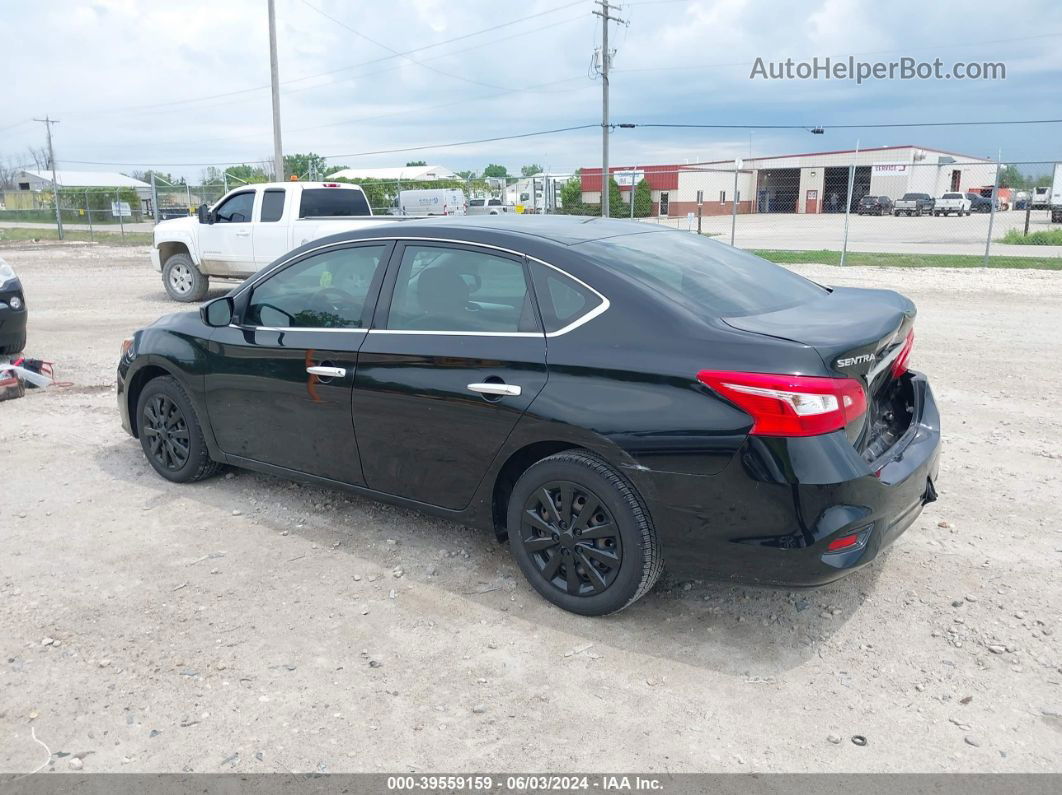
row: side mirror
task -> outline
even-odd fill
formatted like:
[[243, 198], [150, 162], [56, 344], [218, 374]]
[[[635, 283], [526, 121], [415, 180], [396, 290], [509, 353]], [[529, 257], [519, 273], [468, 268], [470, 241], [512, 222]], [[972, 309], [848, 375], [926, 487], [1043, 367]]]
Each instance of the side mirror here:
[[201, 204], [198, 208], [198, 221], [202, 224], [214, 224], [214, 219], [207, 204]]
[[209, 302], [200, 307], [200, 314], [202, 319], [208, 326], [215, 327], [223, 327], [229, 325], [233, 319], [234, 311], [234, 303], [232, 297], [225, 296]]

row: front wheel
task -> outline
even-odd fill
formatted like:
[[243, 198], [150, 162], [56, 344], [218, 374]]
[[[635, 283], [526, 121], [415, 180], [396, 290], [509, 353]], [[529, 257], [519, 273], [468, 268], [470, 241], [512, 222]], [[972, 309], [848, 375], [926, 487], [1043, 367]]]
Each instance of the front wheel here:
[[181, 253], [170, 256], [166, 261], [163, 268], [163, 282], [167, 293], [173, 300], [181, 302], [198, 302], [204, 299], [209, 289], [209, 278], [203, 274], [194, 264], [188, 254]]
[[556, 454], [534, 464], [518, 480], [510, 498], [507, 516], [507, 528], [512, 556], [533, 587], [547, 600], [568, 611], [589, 616], [605, 615], [625, 608], [648, 592], [659, 578], [663, 565], [657, 535], [647, 508], [631, 483], [604, 461], [587, 453], [572, 451]]
[[174, 377], [164, 376], [151, 380], [144, 388], [137, 401], [137, 429], [143, 451], [148, 461], [158, 474], [170, 481], [184, 483], [197, 481], [216, 474], [221, 465], [210, 459], [201, 426], [191, 401], [184, 389]]

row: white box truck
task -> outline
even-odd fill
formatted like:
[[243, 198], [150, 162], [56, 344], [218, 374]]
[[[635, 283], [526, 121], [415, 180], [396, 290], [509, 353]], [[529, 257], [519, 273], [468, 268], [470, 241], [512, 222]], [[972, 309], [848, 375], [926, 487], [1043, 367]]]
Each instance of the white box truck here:
[[438, 189], [418, 189], [404, 190], [399, 193], [397, 214], [411, 216], [465, 215], [467, 207], [467, 201], [463, 190], [451, 188], [440, 188]]
[[1056, 163], [1054, 169], [1052, 184], [1050, 190], [1049, 205], [1052, 223], [1062, 223], [1062, 164]]

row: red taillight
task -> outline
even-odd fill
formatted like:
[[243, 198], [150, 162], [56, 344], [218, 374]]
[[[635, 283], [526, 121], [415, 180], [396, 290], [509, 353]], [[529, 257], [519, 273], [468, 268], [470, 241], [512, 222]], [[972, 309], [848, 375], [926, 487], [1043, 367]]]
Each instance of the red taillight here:
[[323, 183], [323, 187], [330, 188], [337, 188], [341, 186], [337, 183]]
[[914, 342], [915, 336], [912, 328], [904, 341], [901, 351], [892, 364], [891, 372], [894, 379], [903, 375], [908, 371], [909, 361]]
[[867, 411], [866, 396], [861, 383], [855, 379], [706, 370], [698, 373], [698, 380], [749, 413], [755, 421], [749, 433], [766, 436], [809, 436], [823, 434], [841, 429]]

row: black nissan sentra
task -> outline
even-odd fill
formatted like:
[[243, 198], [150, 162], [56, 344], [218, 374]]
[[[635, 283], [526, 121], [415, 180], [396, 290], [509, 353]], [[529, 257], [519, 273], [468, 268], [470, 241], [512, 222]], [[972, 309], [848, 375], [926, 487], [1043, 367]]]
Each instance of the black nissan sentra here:
[[340, 234], [304, 245], [197, 312], [168, 315], [126, 340], [118, 370], [118, 399], [123, 422], [160, 476], [186, 483], [213, 475], [225, 464], [342, 487], [482, 528], [507, 541], [518, 566], [541, 596], [568, 610], [593, 616], [620, 610], [651, 590], [665, 564], [678, 575], [792, 586], [822, 585], [870, 562], [934, 500], [940, 438], [938, 413], [926, 376], [908, 369], [916, 307], [892, 290], [824, 287], [745, 252], [689, 233], [600, 218], [490, 216], [406, 222]]

